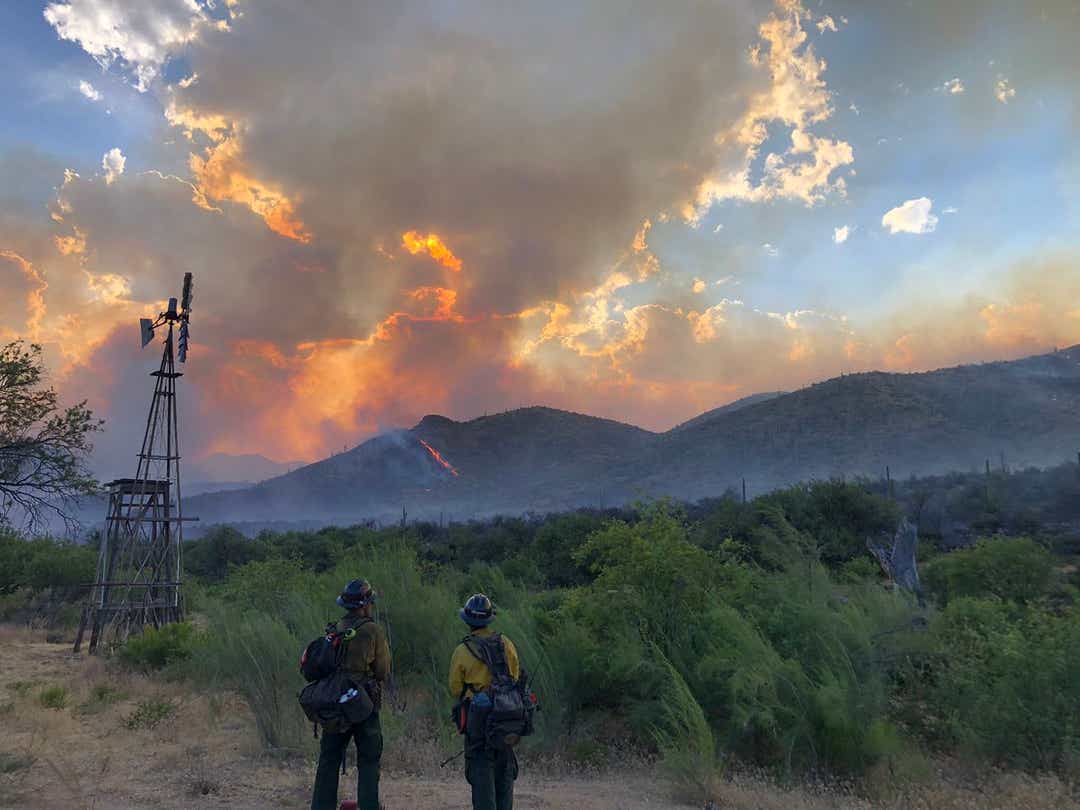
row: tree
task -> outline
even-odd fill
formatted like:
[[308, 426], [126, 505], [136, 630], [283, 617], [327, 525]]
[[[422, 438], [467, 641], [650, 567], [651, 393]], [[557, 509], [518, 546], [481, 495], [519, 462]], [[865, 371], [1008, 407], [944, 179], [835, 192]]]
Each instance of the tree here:
[[87, 469], [86, 460], [92, 449], [91, 436], [102, 428], [102, 420], [96, 420], [84, 401], [61, 410], [57, 393], [46, 382], [40, 346], [18, 340], [0, 347], [0, 523], [18, 522], [28, 531], [42, 529], [50, 515], [58, 516], [69, 528], [75, 524], [71, 509], [77, 497], [95, 494], [98, 484]]

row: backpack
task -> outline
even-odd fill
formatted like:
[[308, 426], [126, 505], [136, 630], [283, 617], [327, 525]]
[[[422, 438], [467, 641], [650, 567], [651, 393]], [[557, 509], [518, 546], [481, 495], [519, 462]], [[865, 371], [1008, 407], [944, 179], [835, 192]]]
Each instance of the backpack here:
[[[348, 643], [355, 635], [355, 628], [339, 632], [334, 624], [329, 624], [324, 634], [307, 645], [300, 659], [300, 670], [308, 683], [297, 696], [302, 710], [315, 727], [315, 735], [319, 726], [332, 733], [339, 733], [367, 719], [374, 710], [374, 705], [366, 684], [358, 683], [343, 668]], [[360, 624], [373, 621], [367, 617]]]
[[515, 681], [506, 662], [505, 651], [501, 635], [496, 633], [486, 637], [468, 636], [462, 642], [470, 653], [487, 666], [491, 674], [491, 685], [482, 693], [489, 701], [474, 699], [472, 709], [476, 709], [478, 704], [491, 703], [482, 710], [487, 716], [478, 719], [486, 744], [492, 748], [514, 747], [522, 737], [532, 735], [534, 728], [534, 715], [538, 707], [536, 696], [528, 690], [528, 673], [522, 670], [520, 679]]

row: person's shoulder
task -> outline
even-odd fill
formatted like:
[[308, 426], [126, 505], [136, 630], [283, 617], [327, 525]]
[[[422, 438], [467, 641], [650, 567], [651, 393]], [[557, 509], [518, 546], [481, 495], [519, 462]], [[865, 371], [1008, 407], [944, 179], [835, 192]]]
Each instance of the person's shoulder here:
[[362, 635], [376, 639], [384, 639], [386, 636], [385, 628], [375, 620], [370, 619], [358, 623], [355, 628], [358, 635]]

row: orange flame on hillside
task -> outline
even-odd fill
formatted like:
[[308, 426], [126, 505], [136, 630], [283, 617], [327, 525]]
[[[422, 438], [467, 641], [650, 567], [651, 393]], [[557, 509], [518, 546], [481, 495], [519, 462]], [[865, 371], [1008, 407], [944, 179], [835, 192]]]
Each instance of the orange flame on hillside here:
[[402, 235], [402, 245], [410, 254], [415, 255], [422, 253], [426, 253], [438, 263], [455, 272], [460, 272], [462, 268], [462, 261], [451, 251], [437, 234], [431, 233], [424, 236], [411, 229]]
[[459, 476], [460, 474], [456, 469], [443, 458], [439, 452], [423, 439], [418, 439], [419, 443], [425, 448], [435, 461], [454, 476]]

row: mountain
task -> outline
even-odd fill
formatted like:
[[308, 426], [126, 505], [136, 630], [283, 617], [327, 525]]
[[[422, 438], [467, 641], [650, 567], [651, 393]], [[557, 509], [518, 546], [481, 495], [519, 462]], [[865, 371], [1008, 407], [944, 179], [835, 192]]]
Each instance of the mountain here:
[[883, 475], [887, 465], [894, 477], [980, 468], [988, 458], [1014, 467], [1058, 463], [1080, 451], [1080, 347], [1015, 361], [970, 365], [910, 375], [873, 372], [841, 376], [791, 393], [759, 394], [703, 414], [661, 435], [610, 420], [538, 406], [461, 422], [430, 414], [413, 428], [380, 435], [351, 450], [242, 490], [207, 494], [186, 499], [185, 514], [198, 514], [205, 522], [346, 521], [399, 518], [403, 505], [413, 519], [465, 518], [500, 513], [545, 512], [587, 505], [612, 505], [643, 497], [670, 496], [694, 500], [738, 487], [744, 477], [751, 494], [802, 480], [843, 475]]
[[787, 392], [778, 391], [774, 392], [765, 392], [749, 395], [717, 408], [703, 413], [673, 428], [672, 432], [682, 431], [710, 421], [717, 417], [734, 412], [743, 408], [783, 396]]
[[303, 465], [303, 462], [277, 462], [258, 454], [234, 454], [216, 453], [207, 456], [185, 468], [185, 478], [205, 484], [253, 483], [278, 476]]
[[498, 512], [551, 511], [594, 503], [620, 503], [633, 496], [637, 473], [626, 461], [639, 455], [654, 441], [657, 435], [616, 421], [541, 407], [531, 407], [459, 423], [438, 415], [425, 416], [413, 429], [384, 433], [352, 449], [245, 490], [208, 494], [188, 499], [185, 508], [206, 522], [237, 521], [263, 522], [319, 518], [335, 522], [371, 517], [386, 520], [399, 516], [403, 506], [415, 517], [437, 518], [441, 515], [458, 519]]

